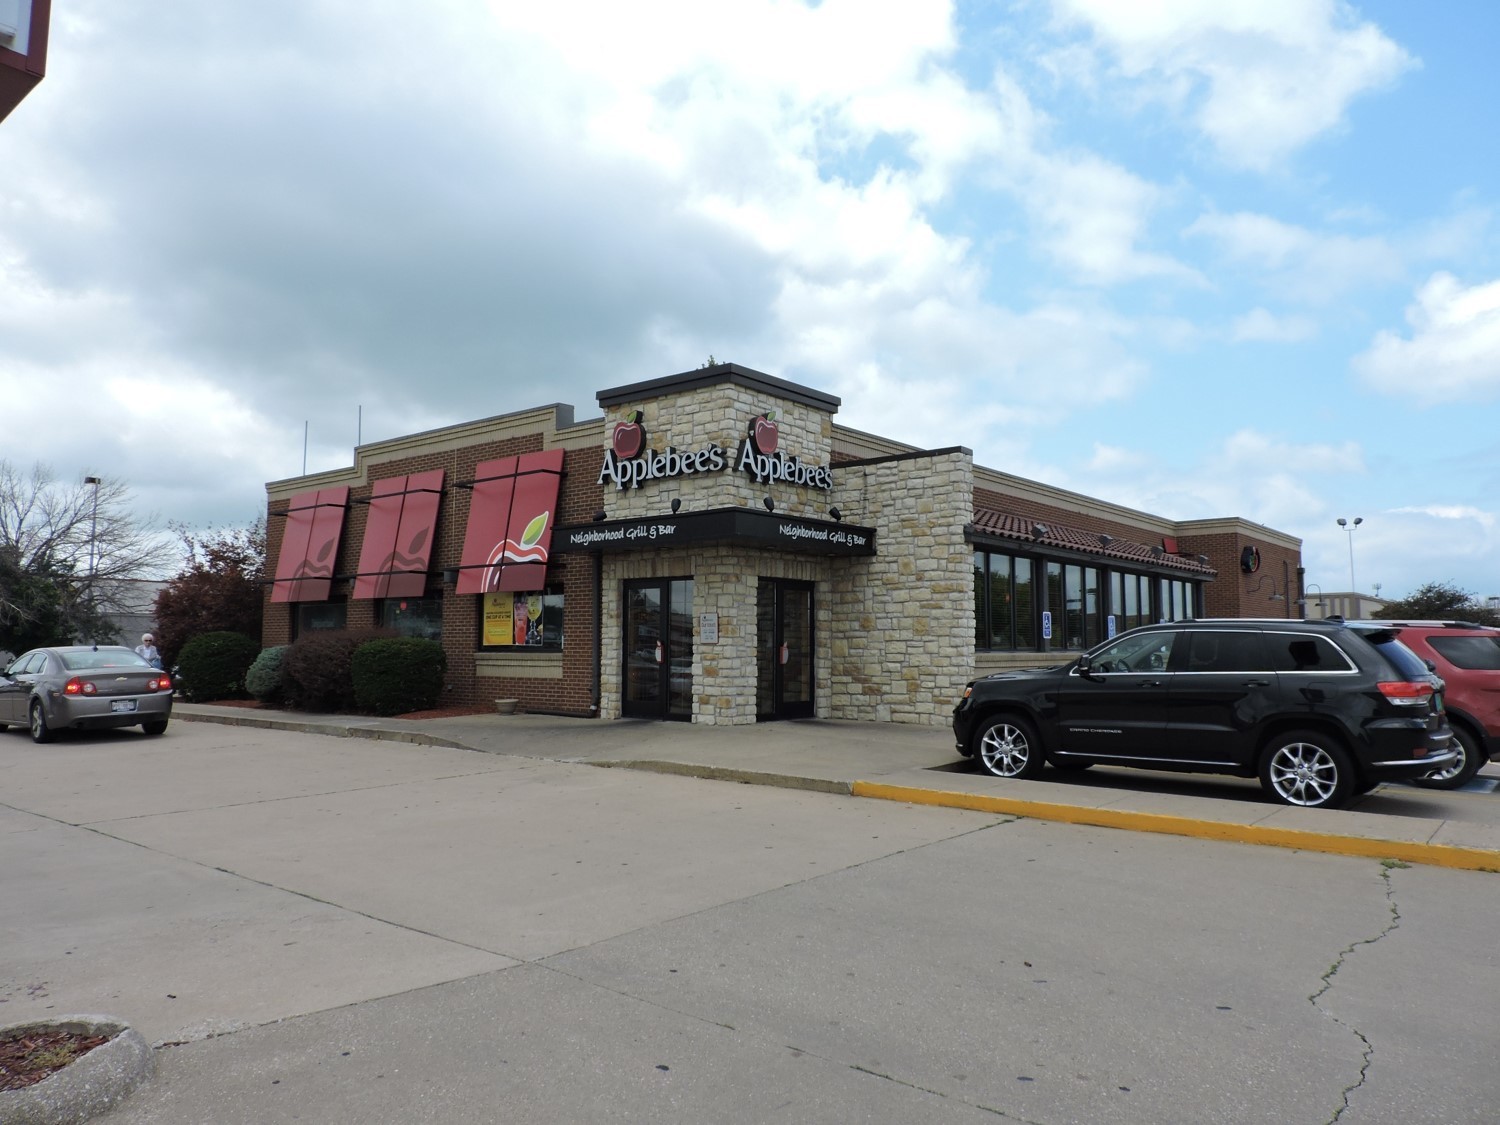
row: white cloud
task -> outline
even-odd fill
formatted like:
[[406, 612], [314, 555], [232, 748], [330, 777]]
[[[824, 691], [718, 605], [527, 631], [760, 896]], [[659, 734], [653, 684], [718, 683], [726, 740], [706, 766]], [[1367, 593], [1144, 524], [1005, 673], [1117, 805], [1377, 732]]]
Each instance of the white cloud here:
[[1383, 237], [1320, 233], [1261, 214], [1242, 212], [1230, 214], [1210, 213], [1200, 216], [1183, 232], [1186, 236], [1210, 239], [1231, 264], [1250, 267], [1263, 272], [1265, 284], [1282, 296], [1317, 303], [1325, 303], [1356, 288], [1392, 281], [1400, 277], [1404, 266], [1403, 253]]
[[1339, 126], [1350, 103], [1361, 95], [1388, 84], [1416, 62], [1372, 23], [1359, 21], [1343, 0], [1156, 0], [1148, 4], [1100, 0], [1052, 0], [1056, 18], [1062, 26], [1087, 26], [1100, 50], [1112, 58], [1119, 75], [1138, 84], [1141, 94], [1185, 111], [1229, 163], [1266, 170], [1313, 139]]
[[1352, 359], [1353, 369], [1369, 386], [1419, 405], [1439, 401], [1488, 400], [1500, 393], [1500, 280], [1466, 288], [1448, 273], [1436, 273], [1421, 287], [1405, 315], [1412, 332], [1408, 339], [1388, 330], [1378, 332], [1369, 349]]
[[1317, 323], [1310, 318], [1301, 316], [1277, 316], [1263, 308], [1256, 308], [1234, 319], [1229, 338], [1235, 342], [1296, 343], [1317, 335]]

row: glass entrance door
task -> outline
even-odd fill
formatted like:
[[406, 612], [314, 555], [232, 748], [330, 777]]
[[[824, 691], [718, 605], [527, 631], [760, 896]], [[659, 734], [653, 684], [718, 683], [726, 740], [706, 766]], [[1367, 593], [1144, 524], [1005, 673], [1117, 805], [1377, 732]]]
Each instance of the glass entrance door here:
[[813, 684], [814, 680], [813, 583], [761, 578], [758, 585], [757, 616], [758, 629], [757, 718], [763, 720], [810, 717], [814, 712]]
[[628, 717], [690, 721], [692, 713], [693, 611], [691, 579], [663, 580], [627, 580], [624, 591], [623, 638], [622, 713]]

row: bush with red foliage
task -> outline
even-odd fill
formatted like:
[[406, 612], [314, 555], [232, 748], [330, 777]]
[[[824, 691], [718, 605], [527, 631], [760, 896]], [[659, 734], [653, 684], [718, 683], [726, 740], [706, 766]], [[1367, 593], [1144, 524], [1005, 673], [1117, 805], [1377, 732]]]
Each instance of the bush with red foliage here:
[[282, 688], [286, 705], [294, 709], [319, 712], [355, 712], [357, 707], [353, 678], [353, 654], [361, 646], [372, 640], [397, 636], [392, 630], [361, 629], [357, 630], [320, 630], [306, 633], [286, 648], [282, 663]]
[[229, 631], [248, 635], [258, 646], [261, 638], [266, 549], [265, 525], [263, 519], [248, 529], [194, 532], [178, 524], [174, 527], [182, 541], [185, 557], [185, 568], [158, 594], [155, 606], [155, 640], [167, 668], [172, 667], [185, 644], [194, 637], [213, 632]]

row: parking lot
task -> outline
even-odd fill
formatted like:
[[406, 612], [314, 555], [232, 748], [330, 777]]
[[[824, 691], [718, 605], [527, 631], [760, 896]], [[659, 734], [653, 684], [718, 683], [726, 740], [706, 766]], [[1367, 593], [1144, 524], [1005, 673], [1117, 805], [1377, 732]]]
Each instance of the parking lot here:
[[1489, 1121], [1500, 1090], [1491, 1058], [1500, 1023], [1484, 981], [1494, 980], [1493, 874], [1106, 829], [768, 785], [736, 785], [559, 759], [670, 757], [674, 735], [646, 725], [529, 735], [527, 752], [501, 753], [179, 721], [159, 740], [129, 732], [35, 748], [19, 731], [0, 737], [0, 861], [6, 874], [0, 1007], [5, 1023], [81, 1010], [122, 1016], [157, 1044], [158, 1073], [107, 1121], [469, 1121], [508, 1120], [841, 1121], [993, 1120], [996, 1113], [1033, 1121]]

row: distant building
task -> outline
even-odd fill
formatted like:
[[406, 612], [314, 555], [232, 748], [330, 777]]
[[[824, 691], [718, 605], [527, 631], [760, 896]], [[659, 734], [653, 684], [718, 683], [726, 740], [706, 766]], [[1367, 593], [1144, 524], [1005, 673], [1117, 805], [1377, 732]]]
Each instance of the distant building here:
[[0, 120], [4, 119], [41, 80], [45, 72], [51, 0], [0, 0]]
[[104, 617], [118, 632], [118, 643], [135, 648], [144, 633], [156, 631], [155, 608], [156, 596], [169, 584], [165, 581], [130, 579], [100, 579], [97, 583], [96, 595]]
[[1315, 591], [1305, 595], [1305, 617], [1309, 619], [1319, 619], [1336, 616], [1350, 620], [1368, 619], [1388, 605], [1388, 601], [1355, 592], [1335, 592], [1323, 593]]

